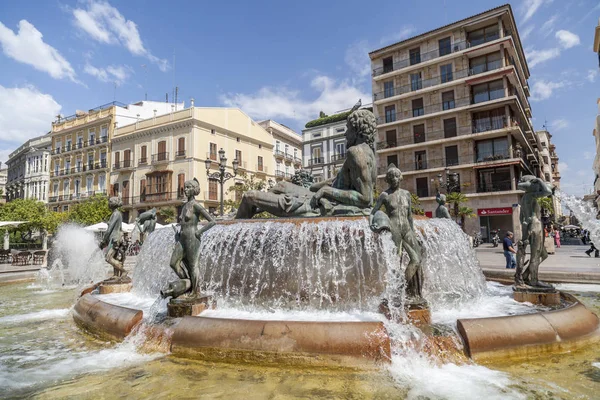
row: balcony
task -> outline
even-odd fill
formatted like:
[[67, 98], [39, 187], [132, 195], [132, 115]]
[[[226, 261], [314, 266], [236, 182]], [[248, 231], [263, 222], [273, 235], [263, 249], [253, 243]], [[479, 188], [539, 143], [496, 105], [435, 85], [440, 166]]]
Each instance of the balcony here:
[[324, 164], [324, 157], [313, 157], [308, 160], [308, 165], [310, 166], [314, 166]]
[[161, 153], [153, 154], [151, 160], [152, 164], [164, 163], [169, 162], [169, 154], [168, 152], [165, 152]]
[[186, 156], [186, 151], [184, 150], [180, 150], [176, 152], [175, 155], [176, 158], [185, 158]]
[[511, 180], [498, 180], [500, 181], [484, 182], [480, 182], [477, 186], [477, 193], [485, 193], [503, 191], [508, 191], [512, 190], [511, 184]]
[[107, 164], [106, 160], [102, 160], [99, 162], [95, 163], [94, 168], [95, 169], [104, 169], [108, 168], [108, 164]]
[[302, 165], [302, 159], [295, 156], [294, 157], [294, 164], [297, 165]]
[[269, 171], [267, 171], [267, 167], [262, 164], [256, 164], [256, 172], [259, 173], [265, 174]]
[[145, 194], [140, 196], [140, 203], [152, 203], [165, 202], [177, 199], [177, 192], [158, 192], [156, 193]]
[[247, 171], [248, 170], [247, 163], [246, 161], [239, 161], [238, 159], [238, 168], [241, 170]]
[[508, 149], [503, 151], [487, 152], [478, 152], [475, 157], [474, 162], [477, 163], [489, 162], [507, 159], [511, 158], [510, 157]]
[[343, 154], [335, 154], [331, 156], [331, 162], [335, 163], [338, 162], [342, 162], [344, 161], [346, 157], [346, 153], [341, 153]]
[[52, 196], [50, 197], [49, 198], [49, 202], [52, 203], [57, 202], [58, 200], [58, 196]]
[[283, 151], [276, 149], [275, 151], [274, 149], [274, 154], [275, 158], [279, 159], [283, 159], [285, 157], [285, 153]]
[[138, 160], [138, 165], [147, 165], [148, 161], [147, 157], [143, 157]]
[[471, 97], [463, 97], [461, 98], [455, 98], [450, 107], [448, 106], [450, 102], [447, 101], [433, 104], [422, 107], [409, 110], [404, 110], [400, 113], [393, 112], [389, 112], [382, 116], [377, 118], [377, 125], [386, 124], [421, 116], [449, 110], [460, 107], [464, 107], [471, 104]]
[[285, 178], [285, 173], [282, 171], [277, 170], [276, 172], [275, 170], [275, 174], [276, 178], [281, 178], [281, 179]]
[[294, 160], [294, 156], [293, 155], [288, 153], [284, 153], [284, 158], [289, 161], [293, 161]]

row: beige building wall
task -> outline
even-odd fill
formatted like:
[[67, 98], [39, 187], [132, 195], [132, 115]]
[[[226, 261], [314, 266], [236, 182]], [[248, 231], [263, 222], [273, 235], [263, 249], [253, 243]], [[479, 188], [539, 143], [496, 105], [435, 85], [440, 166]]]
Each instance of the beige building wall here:
[[[180, 206], [183, 200], [182, 183], [195, 177], [200, 183], [201, 193], [197, 198], [208, 210], [217, 211], [220, 201], [220, 185], [208, 180], [205, 164], [207, 158], [213, 160], [210, 173], [218, 171], [218, 152], [222, 147], [227, 158], [227, 172], [233, 173], [232, 161], [237, 158], [239, 162], [238, 173], [244, 172], [248, 176], [253, 175], [259, 179], [267, 180], [274, 177], [273, 138], [268, 132], [239, 109], [190, 107], [186, 109], [159, 117], [141, 120], [134, 124], [117, 128], [112, 144], [113, 170], [110, 177], [112, 194], [122, 196], [128, 219], [132, 220], [141, 212], [153, 207]], [[227, 190], [242, 178], [238, 175], [225, 183], [224, 188], [225, 199], [233, 199], [234, 194], [227, 194]], [[126, 158], [127, 150], [130, 155]]]
[[302, 137], [290, 128], [273, 120], [267, 120], [258, 122], [265, 130], [273, 136], [273, 154], [275, 170], [272, 172], [277, 180], [290, 179], [294, 175], [295, 171], [302, 168]]

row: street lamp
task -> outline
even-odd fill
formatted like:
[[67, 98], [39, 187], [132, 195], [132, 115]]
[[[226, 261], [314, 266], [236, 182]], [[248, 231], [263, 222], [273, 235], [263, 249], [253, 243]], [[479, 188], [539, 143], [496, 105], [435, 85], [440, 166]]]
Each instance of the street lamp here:
[[444, 180], [441, 173], [438, 173], [437, 178], [438, 179], [437, 192], [440, 193], [440, 188], [446, 189], [446, 193], [451, 193], [457, 191], [459, 188], [458, 175], [456, 172], [450, 173], [450, 169], [446, 168], [445, 173], [446, 178], [444, 182]]
[[237, 170], [239, 162], [235, 158], [232, 163], [234, 173], [232, 174], [226, 171], [226, 167], [227, 159], [225, 155], [225, 151], [222, 147], [219, 152], [219, 170], [215, 172], [211, 173], [210, 168], [212, 162], [210, 158], [205, 159], [205, 164], [208, 178], [218, 181], [220, 184], [220, 215], [223, 216], [225, 211], [223, 209], [224, 205], [224, 196], [223, 192], [224, 188], [224, 183], [237, 175]]

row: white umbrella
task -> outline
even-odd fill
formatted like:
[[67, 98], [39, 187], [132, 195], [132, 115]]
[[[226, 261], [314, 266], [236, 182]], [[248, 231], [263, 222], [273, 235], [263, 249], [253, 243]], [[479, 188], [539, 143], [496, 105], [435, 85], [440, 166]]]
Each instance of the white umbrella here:
[[96, 232], [101, 232], [106, 231], [108, 227], [107, 223], [103, 222], [102, 222], [89, 226], [85, 227], [84, 229], [89, 231]]
[[135, 224], [131, 224], [125, 223], [123, 221], [122, 226], [122, 231], [127, 233], [131, 233], [134, 229], [135, 228]]
[[9, 226], [17, 226], [21, 224], [28, 222], [26, 221], [0, 221], [0, 227]]
[[160, 229], [165, 228], [165, 225], [159, 224], [161, 223], [156, 223], [155, 225], [155, 229]]
[[567, 225], [562, 228], [566, 229], [582, 229], [578, 226], [572, 225]]

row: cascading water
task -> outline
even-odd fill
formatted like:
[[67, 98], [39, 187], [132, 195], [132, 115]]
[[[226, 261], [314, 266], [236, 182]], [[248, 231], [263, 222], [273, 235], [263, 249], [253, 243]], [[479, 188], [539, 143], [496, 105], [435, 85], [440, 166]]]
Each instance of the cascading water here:
[[568, 209], [572, 211], [575, 216], [585, 229], [589, 231], [590, 235], [591, 241], [595, 243], [600, 243], [600, 220], [596, 219], [597, 211], [595, 208], [593, 203], [576, 197], [563, 192], [556, 191], [555, 194]]
[[48, 272], [53, 279], [53, 284], [85, 284], [100, 281], [106, 278], [107, 272], [109, 268], [108, 264], [104, 261], [104, 255], [100, 249], [93, 233], [85, 230], [81, 226], [74, 224], [64, 224], [59, 228], [52, 245], [48, 264], [50, 267]]

